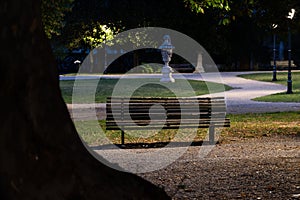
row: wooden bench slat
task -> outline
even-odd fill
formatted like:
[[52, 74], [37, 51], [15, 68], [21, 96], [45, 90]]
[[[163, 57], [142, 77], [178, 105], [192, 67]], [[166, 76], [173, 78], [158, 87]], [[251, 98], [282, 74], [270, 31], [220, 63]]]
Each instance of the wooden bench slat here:
[[224, 109], [225, 112], [226, 107], [225, 105], [221, 105], [203, 106], [199, 106], [199, 107], [194, 105], [178, 106], [168, 106], [160, 105], [164, 108], [160, 108], [153, 106], [155, 105], [147, 106], [136, 106], [118, 105], [115, 105], [107, 107], [107, 110], [115, 110], [113, 111], [120, 110], [125, 110], [123, 109], [131, 110], [142, 110], [140, 109], [147, 110], [151, 109], [158, 110], [163, 110], [161, 109], [170, 110], [208, 110], [214, 109], [212, 110], [220, 109]]
[[186, 123], [195, 124], [211, 124], [226, 123], [230, 123], [230, 121], [228, 120], [215, 120], [213, 121], [209, 120], [195, 121], [197, 120], [191, 121], [193, 120], [186, 121], [182, 120], [174, 121], [170, 121], [170, 120], [163, 122], [160, 120], [151, 120], [145, 121], [147, 120], [142, 120], [140, 121], [133, 121], [135, 122], [129, 121], [117, 121], [119, 122], [112, 121], [108, 121], [106, 125], [108, 126], [112, 126], [117, 125], [117, 124], [121, 126], [130, 125], [134, 126], [141, 125], [145, 125], [145, 126], [150, 124], [156, 122], [155, 124], [159, 125], [182, 124], [188, 124]]
[[[177, 129], [198, 128], [208, 128], [212, 125], [206, 124], [202, 125], [186, 125], [176, 126], [172, 126], [156, 127], [156, 129], [170, 130], [171, 129]], [[155, 130], [155, 127], [153, 127], [149, 128], [145, 126], [141, 126], [137, 127], [135, 126], [131, 126], [133, 127], [121, 127], [124, 128], [127, 130]], [[226, 127], [230, 127], [230, 125], [222, 124], [218, 124], [213, 127], [217, 128]], [[115, 128], [111, 127], [107, 128], [107, 130], [123, 130], [116, 126]]]
[[221, 108], [219, 109], [212, 109], [214, 110], [208, 109], [203, 109], [199, 110], [195, 109], [186, 109], [182, 110], [178, 109], [170, 109], [166, 110], [154, 109], [151, 110], [147, 109], [137, 109], [133, 111], [134, 110], [128, 109], [119, 109], [107, 110], [107, 112], [105, 112], [109, 115], [114, 114], [114, 115], [123, 114], [144, 114], [146, 115], [159, 113], [162, 114], [170, 114], [174, 113], [183, 114], [191, 114], [200, 113], [198, 114], [205, 113], [217, 114], [220, 113], [225, 113], [225, 109]]
[[143, 110], [141, 110], [136, 112], [126, 111], [129, 113], [124, 112], [123, 114], [120, 110], [120, 112], [113, 111], [115, 112], [109, 112], [108, 111], [107, 116], [111, 116], [126, 115], [128, 114], [132, 116], [135, 115], [148, 115], [146, 116], [153, 115], [157, 115], [155, 114], [164, 115], [169, 115], [167, 116], [176, 115], [185, 115], [189, 116], [190, 115], [192, 116], [196, 114], [200, 115], [204, 114], [214, 115], [225, 114], [225, 112], [223, 110], [219, 111], [213, 111], [215, 112], [207, 111], [209, 110], [197, 112], [193, 110], [194, 111], [183, 111], [181, 112], [177, 110], [165, 112], [151, 111], [151, 112]]
[[130, 110], [133, 112], [141, 110], [147, 110], [147, 111], [151, 109], [152, 110], [158, 110], [160, 111], [164, 109], [165, 110], [171, 111], [176, 110], [186, 111], [193, 110], [197, 111], [208, 110], [226, 110], [226, 107], [222, 105], [218, 106], [208, 107], [183, 106], [184, 107], [172, 106], [165, 106], [162, 108], [154, 107], [148, 106], [150, 107], [135, 106], [131, 107], [119, 106], [108, 107], [107, 109], [110, 113], [112, 109], [114, 111], [125, 110]]
[[[215, 126], [219, 124], [223, 124], [229, 123], [225, 121], [205, 121], [201, 122], [193, 121], [168, 121], [164, 123], [164, 122], [159, 121], [155, 121], [151, 120], [151, 122], [149, 121], [137, 121], [133, 123], [134, 122], [117, 122], [119, 123], [113, 122], [109, 122], [108, 121], [107, 126], [118, 126], [127, 127], [132, 126], [136, 127], [136, 128], [145, 126], [149, 126], [148, 128], [154, 127], [157, 126], [161, 127], [164, 126], [172, 126], [177, 125], [175, 126], [182, 125], [213, 125]], [[155, 125], [149, 125], [150, 123]]]
[[[130, 120], [137, 121], [137, 119], [142, 120], [150, 120], [150, 117], [144, 116], [139, 116], [129, 117], [125, 116], [127, 117], [123, 117], [119, 116], [121, 117], [112, 117], [105, 119], [108, 121], [117, 121]], [[193, 119], [197, 121], [198, 120], [199, 122], [199, 118], [204, 119], [212, 120], [210, 119], [212, 118], [203, 117], [199, 117], [195, 116], [194, 118], [188, 117], [190, 118], [186, 117], [184, 117], [170, 116], [172, 117], [164, 118], [168, 120], [183, 119], [181, 120]], [[156, 119], [163, 120], [161, 116], [156, 116], [158, 117], [152, 117], [152, 120]], [[224, 118], [224, 114], [223, 116], [217, 116], [213, 118], [215, 119], [220, 119]]]
[[107, 102], [111, 101], [112, 100], [126, 100], [128, 99], [133, 100], [148, 101], [146, 100], [153, 101], [160, 100], [164, 100], [171, 101], [169, 100], [183, 101], [187, 101], [192, 100], [190, 101], [199, 100], [204, 101], [204, 100], [208, 101], [217, 100], [224, 100], [224, 97], [136, 97], [132, 96], [134, 97], [107, 97]]
[[[199, 123], [204, 122], [209, 121], [207, 122], [221, 121], [225, 121], [229, 118], [223, 118], [220, 116], [221, 117], [205, 118], [176, 118], [174, 119], [168, 118], [164, 120], [170, 122], [174, 121], [176, 122], [185, 121], [190, 121], [201, 122]], [[162, 121], [161, 119], [157, 119], [137, 120], [133, 120], [129, 118], [130, 119], [118, 120], [113, 119], [111, 120], [107, 120], [107, 122], [135, 122], [133, 123], [140, 121], [147, 121], [147, 124], [149, 120], [154, 121]]]

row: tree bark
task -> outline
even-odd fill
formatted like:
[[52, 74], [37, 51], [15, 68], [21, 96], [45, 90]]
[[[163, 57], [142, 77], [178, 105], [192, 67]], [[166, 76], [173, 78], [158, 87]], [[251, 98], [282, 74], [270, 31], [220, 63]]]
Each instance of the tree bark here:
[[92, 157], [82, 144], [73, 124], [65, 104], [60, 94], [58, 76], [54, 59], [49, 45], [41, 24], [40, 2], [33, 0], [20, 1], [16, 0], [2, 0], [0, 4], [0, 42], [1, 46], [0, 63], [0, 90], [1, 108], [0, 121], [0, 199], [114, 199], [169, 199], [165, 192], [135, 175], [114, 170], [102, 164]]

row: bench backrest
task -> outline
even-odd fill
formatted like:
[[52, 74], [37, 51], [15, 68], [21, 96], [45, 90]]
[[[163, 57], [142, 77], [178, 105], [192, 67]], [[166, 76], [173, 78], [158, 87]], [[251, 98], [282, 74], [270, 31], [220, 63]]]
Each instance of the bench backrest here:
[[168, 97], [164, 98], [158, 97], [112, 97], [107, 97], [106, 114], [106, 130], [116, 130], [121, 128], [126, 129], [154, 129], [158, 128], [167, 129], [188, 128], [199, 127], [208, 128], [211, 124], [215, 127], [229, 127], [229, 120], [225, 119], [226, 109], [224, 98], [182, 98]]
[[[283, 60], [281, 61], [276, 61], [276, 66], [278, 66], [287, 67], [288, 65], [288, 60]], [[291, 60], [291, 67], [296, 67], [296, 65], [295, 65], [293, 60]], [[270, 61], [272, 67], [274, 65], [274, 61]]]

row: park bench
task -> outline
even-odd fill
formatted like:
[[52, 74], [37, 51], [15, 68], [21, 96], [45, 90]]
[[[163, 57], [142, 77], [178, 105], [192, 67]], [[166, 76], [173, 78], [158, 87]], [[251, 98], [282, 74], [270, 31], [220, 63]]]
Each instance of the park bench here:
[[193, 73], [195, 69], [195, 67], [190, 64], [170, 64], [170, 67], [176, 71], [174, 72], [185, 73]]
[[[276, 61], [276, 67], [280, 67], [287, 68], [288, 66], [288, 60], [283, 60], [281, 61]], [[291, 67], [297, 67], [294, 63], [293, 59], [292, 61], [291, 59]], [[270, 61], [271, 66], [275, 65], [274, 64], [274, 61]]]
[[[121, 130], [121, 144], [124, 145], [124, 130], [133, 130], [158, 129], [156, 128], [165, 129], [194, 128], [209, 128], [209, 143], [214, 145], [215, 128], [220, 127], [230, 127], [230, 120], [226, 116], [226, 107], [224, 98], [215, 97], [213, 98], [182, 98], [168, 97], [164, 98], [156, 97], [138, 97], [134, 98], [124, 97], [108, 97], [106, 105], [106, 130]], [[162, 115], [164, 120], [161, 119]], [[163, 107], [156, 106], [158, 105]]]

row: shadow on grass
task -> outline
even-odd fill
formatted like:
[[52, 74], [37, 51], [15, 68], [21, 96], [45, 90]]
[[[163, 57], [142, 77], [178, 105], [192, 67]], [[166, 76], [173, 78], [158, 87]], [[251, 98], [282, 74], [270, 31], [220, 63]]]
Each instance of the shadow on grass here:
[[[123, 144], [110, 144], [94, 146], [90, 147], [94, 150], [113, 149], [117, 148], [116, 147], [116, 146], [121, 149], [141, 149], [160, 148], [170, 148], [179, 147], [198, 146], [206, 146], [210, 145], [208, 141], [195, 141], [193, 142], [163, 142], [145, 143], [128, 143], [121, 145]], [[216, 142], [217, 145], [220, 142]]]

